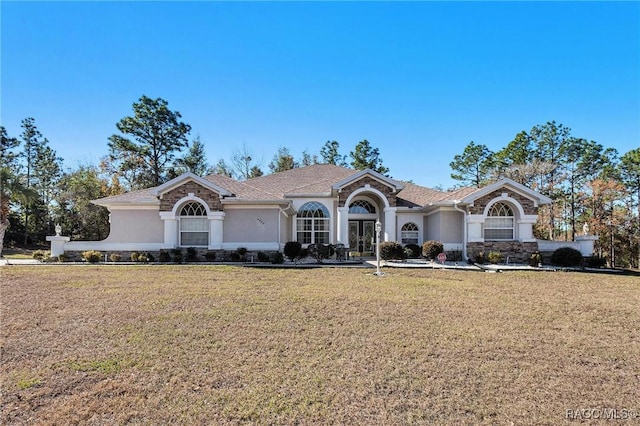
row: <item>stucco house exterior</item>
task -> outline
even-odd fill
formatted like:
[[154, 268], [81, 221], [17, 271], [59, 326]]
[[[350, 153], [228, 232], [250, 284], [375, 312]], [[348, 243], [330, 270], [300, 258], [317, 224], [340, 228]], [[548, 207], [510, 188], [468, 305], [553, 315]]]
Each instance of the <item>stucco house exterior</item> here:
[[221, 175], [198, 176], [186, 173], [159, 186], [95, 200], [95, 204], [106, 207], [110, 212], [110, 235], [103, 241], [69, 241], [68, 237], [52, 237], [52, 255], [87, 250], [99, 250], [103, 252], [158, 251], [165, 249], [193, 247], [206, 250], [234, 250], [242, 246], [251, 251], [281, 251], [287, 241], [296, 240], [303, 244], [342, 244], [352, 252], [370, 253], [375, 250], [375, 222], [382, 223], [381, 241], [421, 244], [427, 240], [442, 241], [446, 252], [461, 254], [462, 259], [472, 257], [479, 251], [499, 251], [514, 261], [526, 262], [540, 246], [532, 233], [539, 206], [550, 203], [550, 199], [510, 179], [503, 179], [482, 188], [464, 188], [451, 192], [444, 192], [389, 178], [371, 170], [359, 171], [334, 165], [318, 164], [240, 181]]

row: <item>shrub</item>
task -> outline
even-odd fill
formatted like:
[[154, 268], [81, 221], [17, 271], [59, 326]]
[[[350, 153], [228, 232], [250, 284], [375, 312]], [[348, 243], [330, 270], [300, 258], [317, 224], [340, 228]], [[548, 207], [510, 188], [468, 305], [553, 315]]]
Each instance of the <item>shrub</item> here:
[[121, 255], [117, 253], [112, 253], [109, 257], [110, 261], [113, 262], [119, 262], [121, 259]]
[[197, 252], [196, 248], [192, 247], [188, 247], [186, 250], [186, 261], [189, 262], [195, 262], [198, 260], [197, 256]]
[[300, 255], [302, 250], [302, 246], [300, 242], [296, 241], [289, 241], [285, 244], [284, 249], [284, 254], [289, 260], [293, 261], [298, 258], [299, 258]]
[[602, 257], [596, 256], [598, 255], [592, 255], [594, 256], [590, 256], [587, 260], [587, 266], [591, 268], [601, 268], [605, 266], [606, 264], [606, 259]]
[[472, 257], [472, 261], [475, 263], [481, 264], [485, 263], [486, 260], [484, 251], [479, 251], [473, 256]]
[[182, 250], [178, 248], [174, 248], [176, 249], [172, 249], [171, 252], [172, 258], [174, 263], [179, 263], [177, 264], [183, 263], [184, 259]]
[[583, 258], [581, 253], [577, 250], [570, 247], [561, 247], [553, 252], [551, 259], [552, 264], [565, 267], [573, 267], [581, 265], [583, 262]]
[[242, 257], [244, 257], [245, 256], [247, 252], [247, 248], [245, 247], [238, 247], [236, 250], [237, 253]]
[[138, 262], [140, 257], [140, 254], [137, 252], [132, 252], [130, 256], [130, 260], [133, 262]]
[[380, 257], [384, 260], [403, 260], [405, 257], [405, 253], [400, 243], [393, 241], [387, 241], [380, 244]]
[[298, 257], [300, 258], [298, 259], [304, 259], [308, 257], [309, 257], [309, 252], [307, 248], [302, 248]]
[[145, 257], [145, 262], [154, 262], [155, 260], [155, 258], [152, 253], [148, 252], [144, 255]]
[[408, 258], [419, 258], [421, 254], [421, 247], [416, 244], [407, 244], [404, 248], [405, 256]]
[[274, 252], [271, 256], [270, 259], [272, 264], [280, 264], [284, 263], [284, 257], [282, 253], [278, 252]]
[[58, 255], [57, 260], [58, 258], [58, 262], [62, 262], [60, 263], [67, 261], [68, 259], [67, 255], [63, 253], [63, 254]]
[[428, 259], [436, 259], [438, 254], [443, 253], [444, 249], [443, 243], [434, 240], [430, 240], [424, 242], [422, 246], [422, 256]]
[[490, 251], [487, 255], [487, 259], [489, 263], [494, 264], [495, 264], [499, 263], [503, 261], [503, 256], [500, 252], [494, 251]]
[[537, 251], [534, 251], [531, 255], [529, 262], [529, 265], [533, 267], [537, 267], [541, 265], [542, 263], [542, 258], [541, 254]]
[[38, 260], [42, 261], [50, 256], [49, 252], [45, 250], [34, 250], [32, 254], [32, 258]]
[[160, 250], [159, 255], [159, 261], [164, 263], [169, 262], [170, 262], [171, 258], [171, 257], [170, 253], [166, 250]]
[[211, 262], [215, 261], [216, 257], [216, 252], [212, 251], [208, 251], [204, 254], [204, 258], [208, 261]]
[[100, 251], [91, 250], [90, 251], [86, 251], [82, 253], [82, 257], [88, 262], [92, 263], [96, 263], [100, 261], [101, 255]]
[[257, 254], [257, 258], [259, 262], [268, 262], [270, 261], [270, 257], [267, 253], [260, 251]]

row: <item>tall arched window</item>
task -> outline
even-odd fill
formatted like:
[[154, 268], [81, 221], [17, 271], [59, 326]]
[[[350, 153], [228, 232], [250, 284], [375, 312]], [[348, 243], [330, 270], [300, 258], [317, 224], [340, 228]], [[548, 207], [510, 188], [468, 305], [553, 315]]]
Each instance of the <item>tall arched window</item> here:
[[515, 219], [513, 211], [511, 207], [504, 203], [499, 202], [494, 204], [488, 212], [488, 216], [485, 220], [484, 229], [484, 240], [514, 240], [514, 231]]
[[401, 240], [403, 244], [418, 244], [418, 226], [414, 223], [410, 222], [403, 225], [401, 229]]
[[325, 244], [329, 243], [329, 213], [326, 207], [320, 203], [316, 202], [308, 202], [301, 206], [298, 211], [297, 220], [297, 241], [303, 244], [321, 243]]
[[184, 205], [180, 212], [180, 245], [189, 247], [198, 246], [208, 246], [209, 236], [209, 224], [205, 207], [200, 203], [192, 201]]
[[349, 214], [375, 214], [376, 210], [374, 206], [368, 201], [364, 200], [357, 200], [350, 204], [349, 209]]

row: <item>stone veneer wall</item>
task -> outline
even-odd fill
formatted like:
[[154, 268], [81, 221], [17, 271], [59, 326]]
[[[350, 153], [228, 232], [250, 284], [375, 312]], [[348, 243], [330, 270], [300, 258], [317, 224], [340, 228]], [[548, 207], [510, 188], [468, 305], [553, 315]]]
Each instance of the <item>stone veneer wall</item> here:
[[505, 262], [509, 256], [509, 262], [517, 263], [528, 264], [532, 253], [539, 250], [537, 242], [502, 241], [492, 241], [490, 242], [471, 242], [467, 244], [467, 254], [470, 259], [474, 260], [476, 256], [480, 251], [484, 252], [485, 256], [492, 251], [500, 252], [504, 257]]
[[338, 196], [339, 207], [344, 207], [347, 199], [353, 192], [364, 187], [367, 184], [376, 189], [385, 195], [391, 207], [396, 207], [397, 195], [392, 188], [371, 177], [366, 176], [343, 188], [342, 189]]
[[196, 182], [190, 181], [162, 195], [160, 202], [160, 211], [171, 211], [173, 208], [176, 202], [185, 197], [190, 193], [192, 193], [206, 202], [210, 210], [215, 211], [221, 211], [222, 207], [219, 194], [216, 193], [209, 189], [202, 186]]
[[537, 207], [534, 206], [534, 201], [513, 191], [506, 189], [499, 189], [474, 201], [474, 205], [470, 207], [470, 214], [483, 214], [485, 208], [490, 201], [500, 196], [504, 193], [508, 194], [508, 196], [518, 202], [522, 206], [525, 215], [533, 215], [537, 214]]

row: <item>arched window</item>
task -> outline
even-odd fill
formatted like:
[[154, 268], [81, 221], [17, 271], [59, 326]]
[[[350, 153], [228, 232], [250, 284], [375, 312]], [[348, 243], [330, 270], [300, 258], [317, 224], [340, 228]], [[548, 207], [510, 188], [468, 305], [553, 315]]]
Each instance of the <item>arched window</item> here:
[[401, 229], [401, 240], [403, 244], [418, 244], [418, 226], [414, 223], [410, 222], [403, 225]]
[[349, 214], [375, 214], [376, 210], [374, 206], [368, 201], [364, 200], [357, 200], [350, 204], [349, 209]]
[[494, 204], [488, 212], [488, 216], [485, 220], [484, 229], [484, 240], [514, 240], [514, 231], [515, 217], [512, 209], [509, 205], [499, 202]]
[[325, 244], [329, 243], [329, 212], [325, 206], [317, 202], [308, 202], [301, 206], [298, 211], [297, 220], [297, 241], [303, 244], [307, 244], [318, 243]]
[[191, 201], [184, 205], [180, 211], [180, 245], [189, 247], [198, 246], [208, 246], [209, 236], [209, 226], [206, 210], [201, 203]]

